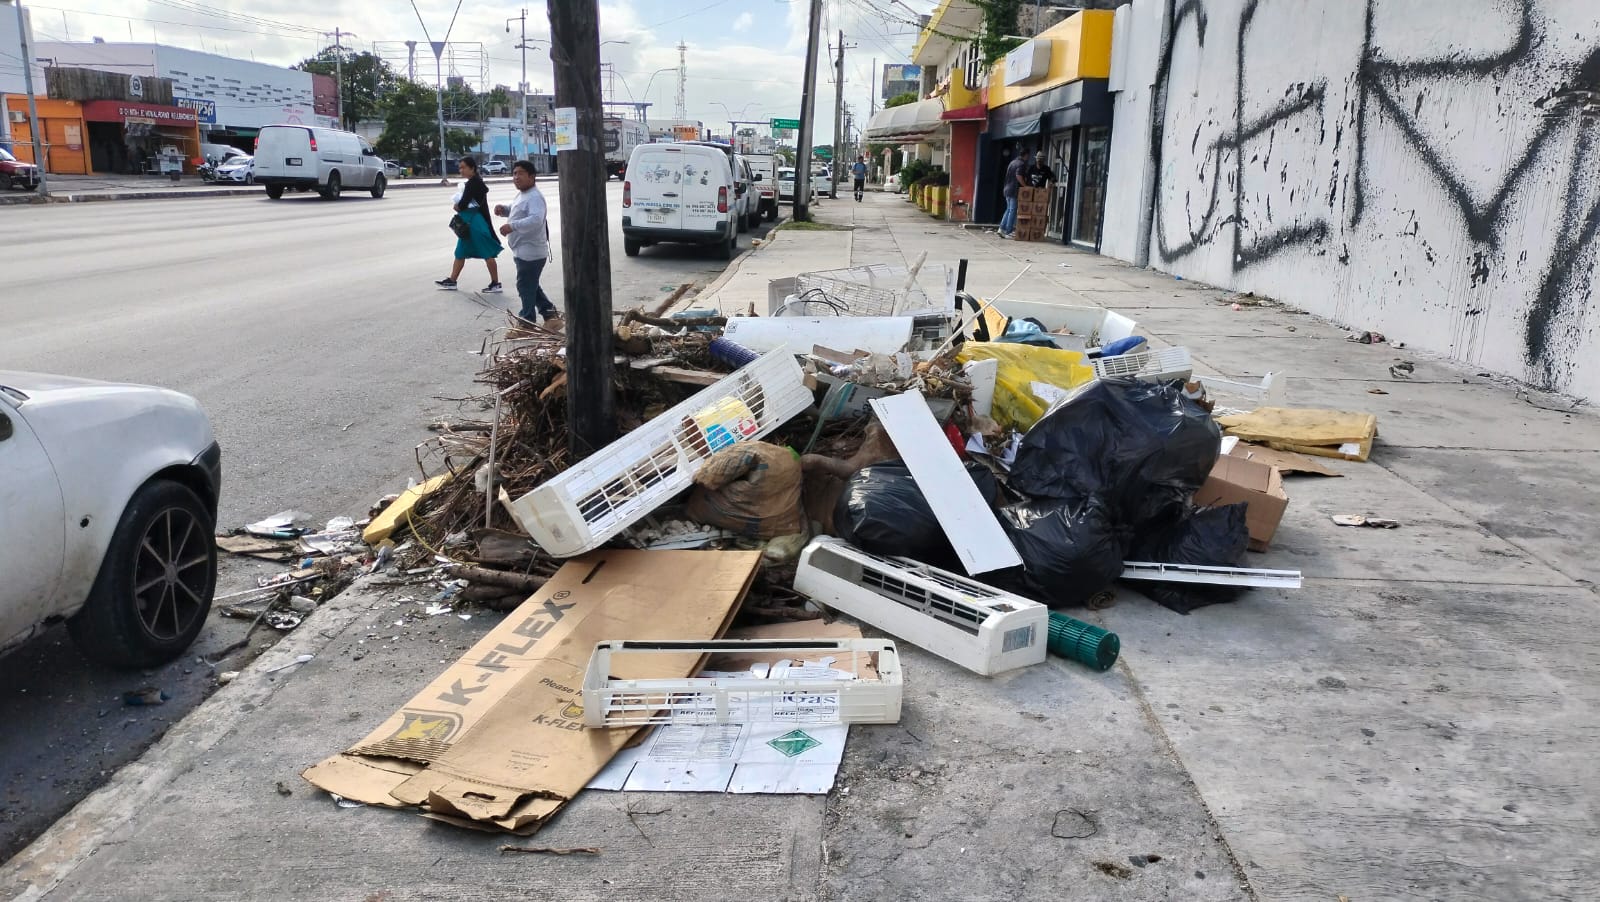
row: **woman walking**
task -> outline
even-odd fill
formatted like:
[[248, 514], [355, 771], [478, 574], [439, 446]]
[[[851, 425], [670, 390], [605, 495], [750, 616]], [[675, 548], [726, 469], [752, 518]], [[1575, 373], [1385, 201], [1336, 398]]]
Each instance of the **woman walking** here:
[[498, 276], [497, 257], [504, 248], [493, 229], [486, 185], [479, 175], [477, 162], [471, 157], [463, 157], [459, 162], [459, 173], [466, 181], [455, 209], [470, 229], [467, 238], [458, 237], [452, 268], [449, 277], [435, 281], [440, 290], [457, 290], [459, 277], [467, 259], [483, 259], [488, 269], [490, 284], [484, 289], [483, 293], [501, 293], [503, 289]]

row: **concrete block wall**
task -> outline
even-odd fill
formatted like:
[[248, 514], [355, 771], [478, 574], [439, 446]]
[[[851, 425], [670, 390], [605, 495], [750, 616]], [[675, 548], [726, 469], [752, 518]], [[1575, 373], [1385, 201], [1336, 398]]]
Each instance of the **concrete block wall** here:
[[1590, 0], [1137, 0], [1120, 12], [1112, 88], [1118, 88], [1103, 252], [1192, 279], [1273, 297], [1355, 328], [1367, 329], [1550, 389], [1600, 399], [1600, 314], [1592, 308], [1600, 269], [1600, 4]]

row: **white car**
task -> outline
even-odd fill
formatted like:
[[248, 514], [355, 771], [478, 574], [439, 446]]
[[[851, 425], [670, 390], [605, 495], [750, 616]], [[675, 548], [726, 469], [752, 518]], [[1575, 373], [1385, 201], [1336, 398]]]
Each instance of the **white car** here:
[[116, 667], [146, 668], [174, 659], [189, 647], [206, 622], [216, 585], [217, 557], [214, 535], [221, 476], [220, 450], [207, 417], [195, 399], [165, 389], [0, 370], [0, 575], [0, 653], [22, 643], [48, 624], [65, 618], [70, 635], [88, 656]]
[[489, 160], [482, 163], [482, 174], [504, 174], [509, 172], [509, 167], [503, 160]]
[[778, 192], [780, 201], [793, 201], [795, 193], [795, 168], [780, 168], [777, 173]]
[[217, 170], [217, 180], [224, 182], [235, 182], [250, 185], [254, 183], [254, 158], [250, 156], [232, 157]]
[[813, 195], [827, 195], [831, 197], [836, 197], [834, 186], [830, 182], [830, 176], [825, 168], [814, 169], [813, 176]]

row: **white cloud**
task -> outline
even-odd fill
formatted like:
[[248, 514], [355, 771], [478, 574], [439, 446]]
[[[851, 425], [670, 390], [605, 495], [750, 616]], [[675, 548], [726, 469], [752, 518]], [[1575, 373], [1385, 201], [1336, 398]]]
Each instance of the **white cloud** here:
[[754, 17], [751, 12], [747, 11], [740, 14], [735, 20], [733, 24], [733, 30], [741, 32], [747, 30], [754, 24]]

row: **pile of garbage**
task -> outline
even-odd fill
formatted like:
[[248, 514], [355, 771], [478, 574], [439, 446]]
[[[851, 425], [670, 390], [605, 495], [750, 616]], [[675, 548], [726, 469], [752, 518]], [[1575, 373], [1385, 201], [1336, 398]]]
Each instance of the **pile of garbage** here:
[[[663, 774], [636, 731], [658, 723], [697, 728], [749, 723], [782, 756], [841, 753], [847, 725], [898, 721], [903, 680], [893, 639], [908, 641], [983, 676], [1042, 663], [1049, 651], [1103, 672], [1118, 660], [1118, 637], [1059, 610], [1103, 607], [1119, 580], [1178, 613], [1231, 600], [1252, 587], [1298, 588], [1300, 572], [1242, 567], [1248, 551], [1268, 548], [1287, 505], [1284, 472], [1337, 474], [1302, 454], [1365, 461], [1377, 431], [1370, 415], [1286, 407], [1281, 379], [1253, 383], [1195, 376], [1184, 348], [1152, 348], [1132, 320], [1109, 311], [960, 294], [948, 272], [870, 266], [774, 282], [766, 316], [624, 314], [615, 328], [617, 441], [579, 461], [567, 456], [566, 363], [561, 336], [513, 325], [479, 378], [487, 392], [470, 402], [486, 416], [435, 424], [438, 435], [417, 449], [422, 478], [359, 526], [374, 568], [434, 581], [440, 606], [471, 603], [514, 612], [417, 697], [422, 708], [459, 704], [447, 717], [403, 708], [359, 744], [307, 771], [308, 780], [366, 805], [419, 806], [434, 820], [526, 833], [538, 829], [580, 790], [684, 786], [715, 770], [720, 782], [697, 790], [827, 792], [833, 770], [773, 787], [721, 766]], [[836, 612], [877, 628], [892, 639], [865, 639]], [[653, 665], [621, 665], [635, 652]]]

